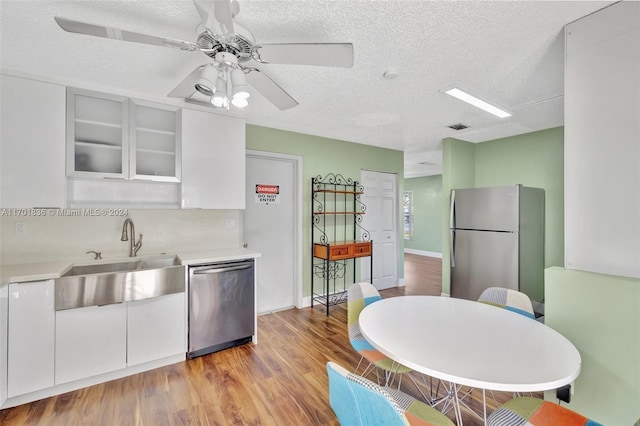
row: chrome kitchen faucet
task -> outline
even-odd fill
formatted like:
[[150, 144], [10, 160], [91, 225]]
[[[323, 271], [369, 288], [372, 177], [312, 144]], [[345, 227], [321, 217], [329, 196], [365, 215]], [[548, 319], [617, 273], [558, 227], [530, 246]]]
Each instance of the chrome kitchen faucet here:
[[[135, 228], [132, 219], [128, 218], [124, 221], [122, 230], [121, 241], [130, 241], [129, 257], [135, 257], [142, 246], [143, 234], [140, 234], [139, 239], [136, 243], [135, 238]], [[129, 225], [131, 233], [131, 239], [129, 239], [127, 225]]]

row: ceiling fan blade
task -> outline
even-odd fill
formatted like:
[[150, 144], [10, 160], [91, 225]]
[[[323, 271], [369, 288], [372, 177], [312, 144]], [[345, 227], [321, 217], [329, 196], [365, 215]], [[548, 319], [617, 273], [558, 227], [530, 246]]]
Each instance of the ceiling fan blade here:
[[215, 34], [225, 35], [234, 33], [233, 16], [232, 4], [230, 0], [193, 0], [196, 8], [201, 17], [202, 23], [208, 30]]
[[208, 65], [201, 65], [193, 71], [167, 95], [168, 97], [183, 98], [189, 98], [196, 93], [195, 84], [200, 76], [203, 68]]
[[280, 64], [288, 64], [311, 65], [349, 68], [353, 66], [353, 47], [352, 43], [274, 43], [270, 44], [263, 44], [256, 46], [254, 57], [258, 62]]
[[113, 39], [159, 46], [176, 48], [189, 51], [196, 51], [200, 48], [194, 43], [178, 40], [159, 37], [113, 28], [92, 24], [72, 20], [56, 16], [54, 19], [62, 29], [68, 32], [95, 36]]
[[298, 102], [293, 98], [283, 89], [263, 72], [254, 68], [246, 75], [247, 80], [250, 85], [264, 96], [268, 100], [281, 110], [285, 110], [297, 106]]

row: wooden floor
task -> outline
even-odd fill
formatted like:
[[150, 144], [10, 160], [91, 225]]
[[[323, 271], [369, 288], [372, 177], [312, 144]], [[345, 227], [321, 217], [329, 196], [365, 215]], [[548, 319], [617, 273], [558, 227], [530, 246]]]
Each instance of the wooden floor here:
[[[288, 425], [338, 425], [328, 401], [328, 385], [325, 365], [327, 361], [335, 361], [353, 371], [359, 358], [349, 344], [346, 327], [346, 305], [333, 306], [331, 315], [327, 317], [323, 307], [287, 310], [258, 317], [259, 344], [249, 344], [120, 379], [13, 408], [0, 411], [0, 425]], [[439, 295], [441, 291], [441, 263], [439, 259], [407, 254], [405, 258], [405, 286], [382, 291], [383, 297], [413, 294]], [[465, 414], [464, 425], [479, 425], [483, 423]], [[497, 393], [496, 398], [501, 402], [507, 400], [511, 395]], [[489, 401], [492, 408], [496, 402]]]

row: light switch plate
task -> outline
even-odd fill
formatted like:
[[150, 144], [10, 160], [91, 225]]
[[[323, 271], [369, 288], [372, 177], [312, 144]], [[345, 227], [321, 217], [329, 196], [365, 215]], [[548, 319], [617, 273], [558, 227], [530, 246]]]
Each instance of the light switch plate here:
[[24, 222], [15, 222], [15, 235], [18, 236], [26, 235], [27, 233], [27, 224]]

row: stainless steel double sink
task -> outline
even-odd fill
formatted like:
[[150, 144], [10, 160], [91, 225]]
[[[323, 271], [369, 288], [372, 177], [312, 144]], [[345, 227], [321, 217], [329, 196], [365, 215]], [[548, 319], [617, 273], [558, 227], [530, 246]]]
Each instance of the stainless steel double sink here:
[[55, 310], [61, 310], [92, 306], [107, 305], [156, 297], [168, 294], [183, 292], [185, 288], [185, 268], [178, 257], [173, 255], [133, 258], [129, 260], [73, 266], [55, 280]]

